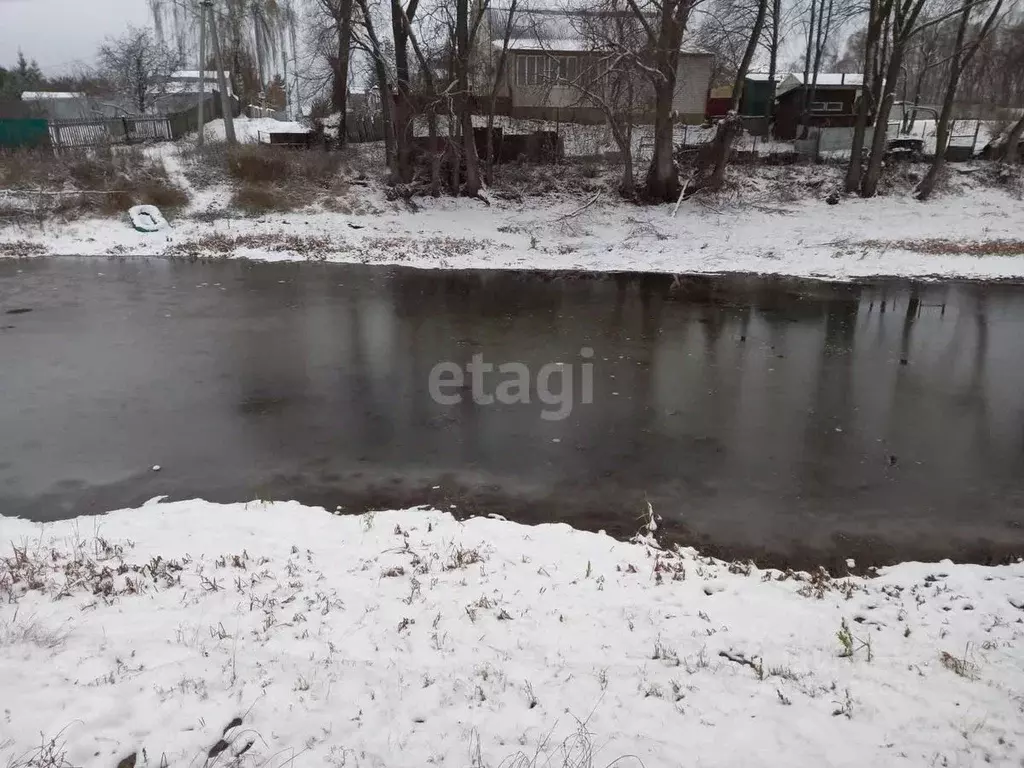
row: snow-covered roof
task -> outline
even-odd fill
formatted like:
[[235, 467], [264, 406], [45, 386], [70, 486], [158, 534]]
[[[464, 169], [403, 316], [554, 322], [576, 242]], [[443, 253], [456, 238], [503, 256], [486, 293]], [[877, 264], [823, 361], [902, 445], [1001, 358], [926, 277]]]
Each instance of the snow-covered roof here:
[[[808, 80], [815, 83], [817, 87], [840, 87], [844, 86], [859, 87], [863, 85], [864, 78], [862, 74], [833, 73], [818, 73], [816, 77], [811, 74]], [[791, 73], [785, 76], [780, 82], [777, 89], [777, 95], [781, 95], [795, 88], [805, 85], [804, 73]]]
[[[510, 50], [529, 51], [583, 51], [589, 48], [587, 42], [578, 38], [545, 39], [529, 38], [510, 38], [508, 46]], [[499, 49], [503, 46], [503, 40], [494, 40], [493, 45]]]
[[[768, 82], [770, 78], [769, 72], [755, 72], [753, 73], [748, 73], [745, 79], [758, 82]], [[775, 72], [774, 81], [778, 82], [785, 78], [788, 73]]]
[[[198, 70], [182, 70], [171, 73], [168, 82], [164, 84], [163, 91], [166, 95], [196, 94], [201, 80], [205, 90], [215, 91], [219, 89], [217, 71], [206, 71], [201, 74]], [[229, 96], [234, 97], [229, 70], [225, 71], [224, 76], [227, 83], [227, 92]]]
[[[215, 81], [218, 76], [216, 71], [205, 71], [201, 74], [199, 70], [180, 70], [173, 72], [170, 76], [170, 80], [185, 80], [198, 81], [202, 75], [203, 80]], [[224, 76], [230, 80], [230, 72], [225, 70]]]
[[21, 94], [21, 99], [24, 101], [47, 100], [52, 99], [83, 99], [87, 97], [84, 93], [74, 92], [40, 91], [26, 91]]
[[[560, 38], [548, 39], [526, 38], [510, 38], [508, 47], [511, 51], [563, 52], [582, 52], [594, 49], [589, 41], [579, 38]], [[682, 53], [696, 55], [712, 55], [710, 52], [684, 44], [680, 49]], [[504, 43], [503, 39], [493, 40], [492, 45], [496, 48], [501, 48]]]

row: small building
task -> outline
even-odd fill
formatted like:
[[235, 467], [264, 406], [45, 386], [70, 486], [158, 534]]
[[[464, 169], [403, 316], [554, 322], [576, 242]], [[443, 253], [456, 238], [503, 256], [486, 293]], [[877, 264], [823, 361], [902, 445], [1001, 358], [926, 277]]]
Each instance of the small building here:
[[710, 89], [705, 112], [708, 119], [724, 117], [730, 109], [732, 104], [732, 95], [733, 87], [726, 85]]
[[817, 127], [852, 127], [855, 123], [857, 106], [863, 87], [863, 76], [858, 74], [832, 73], [820, 73], [805, 83], [803, 73], [790, 73], [783, 78], [776, 88], [774, 130], [776, 138], [789, 141], [797, 138], [805, 107], [805, 100], [809, 99], [807, 125]]
[[[499, 90], [499, 111], [516, 118], [583, 123], [603, 123], [606, 119], [604, 112], [575, 82], [597, 62], [605, 58], [600, 51], [596, 51], [580, 38], [549, 39], [520, 38], [509, 40], [508, 53], [509, 58], [503, 83]], [[710, 52], [687, 48], [680, 53], [673, 111], [680, 122], [698, 124], [704, 121], [714, 57]], [[637, 122], [652, 122], [654, 109], [652, 97], [645, 105], [641, 97], [641, 107], [636, 115]], [[498, 50], [503, 46], [503, 40], [494, 40], [491, 45]]]
[[[171, 114], [192, 108], [196, 105], [201, 84], [206, 100], [207, 117], [221, 114], [219, 102], [220, 86], [216, 71], [179, 70], [172, 73], [153, 100], [155, 111], [164, 114]], [[241, 114], [241, 105], [233, 92], [231, 81], [230, 72], [225, 71], [224, 76], [227, 86], [227, 92], [232, 105], [232, 110], [235, 115]]]
[[84, 93], [72, 92], [44, 91], [26, 91], [21, 94], [21, 101], [35, 114], [48, 119], [77, 119], [97, 117], [90, 99]]
[[772, 117], [777, 88], [782, 79], [787, 77], [787, 73], [776, 73], [773, 77], [767, 73], [749, 73], [745, 79], [740, 105], [740, 114], [745, 116]]

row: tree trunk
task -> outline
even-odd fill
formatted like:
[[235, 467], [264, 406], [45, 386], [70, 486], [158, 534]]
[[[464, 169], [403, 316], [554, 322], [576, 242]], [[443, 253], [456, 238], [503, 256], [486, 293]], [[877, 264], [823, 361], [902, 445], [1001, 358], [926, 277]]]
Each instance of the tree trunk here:
[[884, 91], [875, 118], [875, 126], [869, 159], [861, 184], [861, 196], [872, 197], [876, 194], [881, 172], [883, 158], [887, 145], [887, 130], [889, 115], [895, 99], [895, 92], [901, 69], [906, 40], [894, 37], [884, 83]]
[[469, 75], [471, 52], [471, 44], [469, 30], [469, 0], [456, 0], [456, 33], [458, 106], [462, 137], [462, 149], [465, 171], [465, 191], [468, 196], [478, 196], [481, 188], [478, 159], [472, 122], [472, 101], [470, 92]]
[[338, 129], [338, 139], [339, 145], [344, 146], [347, 142], [347, 106], [349, 65], [351, 45], [352, 0], [342, 0], [339, 6], [339, 14], [335, 21], [338, 38], [338, 46], [337, 59], [333, 62], [332, 105], [333, 109], [341, 114]]
[[774, 111], [775, 87], [776, 89], [775, 78], [777, 73], [778, 55], [780, 43], [780, 30], [781, 0], [772, 0], [773, 5], [770, 48], [769, 55], [769, 95], [765, 107], [765, 117], [770, 119]]
[[707, 185], [712, 190], [719, 190], [723, 184], [733, 142], [742, 132], [743, 125], [739, 113], [742, 88], [751, 62], [759, 42], [768, 7], [768, 0], [759, 0], [758, 13], [735, 78], [730, 112], [719, 124], [714, 141], [716, 145], [713, 154], [714, 169]]
[[673, 155], [674, 151], [674, 124], [671, 113], [672, 101], [675, 88], [674, 76], [670, 87], [663, 83], [656, 89], [653, 156], [646, 176], [643, 197], [650, 202], [672, 202], [679, 196], [680, 184]]
[[441, 180], [440, 176], [442, 157], [443, 153], [438, 132], [438, 124], [436, 110], [436, 102], [432, 100], [428, 115], [428, 128], [431, 158], [431, 173], [430, 190], [432, 196], [439, 197], [441, 193]]
[[266, 72], [263, 41], [264, 37], [261, 33], [261, 17], [258, 8], [254, 5], [252, 8], [252, 17], [254, 41], [257, 64], [258, 90], [265, 94], [265, 85], [267, 81], [265, 77]]
[[882, 13], [887, 10], [880, 5], [880, 0], [870, 0], [869, 21], [866, 35], [863, 65], [864, 80], [861, 97], [858, 106], [852, 141], [850, 158], [845, 179], [844, 189], [848, 193], [852, 193], [860, 187], [862, 170], [864, 142], [873, 104], [877, 98], [880, 88], [877, 76], [878, 66], [877, 58], [882, 24]]
[[712, 143], [711, 156], [711, 161], [714, 167], [711, 176], [706, 185], [710, 190], [719, 190], [723, 184], [733, 141], [742, 131], [742, 118], [733, 111], [728, 116], [719, 122], [718, 128]]
[[409, 183], [413, 177], [412, 151], [413, 137], [413, 111], [411, 98], [410, 69], [408, 55], [408, 34], [406, 30], [406, 24], [411, 22], [415, 12], [416, 0], [411, 0], [407, 10], [402, 7], [401, 0], [391, 0], [392, 24], [396, 81], [396, 97], [393, 113], [396, 144], [398, 181]]
[[803, 93], [800, 124], [802, 129], [799, 133], [800, 138], [806, 138], [808, 122], [811, 94], [810, 84], [812, 71], [812, 54], [814, 47], [814, 38], [818, 21], [816, 16], [818, 0], [810, 0], [810, 15], [804, 64]]
[[387, 80], [387, 73], [384, 62], [374, 55], [374, 69], [381, 98], [381, 106], [386, 162], [392, 178], [398, 178], [398, 165], [396, 143], [394, 129], [394, 102], [392, 96], [392, 90]]
[[918, 186], [916, 196], [918, 200], [926, 201], [933, 191], [946, 162], [946, 152], [949, 139], [951, 115], [964, 63], [964, 42], [970, 17], [971, 5], [965, 3], [962, 9], [952, 56], [950, 62], [948, 79], [942, 107], [936, 126], [936, 146], [935, 153], [927, 173]]
[[492, 84], [488, 107], [485, 168], [485, 180], [488, 185], [493, 184], [493, 179], [495, 156], [495, 149], [493, 140], [494, 122], [497, 103], [498, 93], [505, 76], [508, 58], [508, 50], [513, 30], [513, 25], [516, 15], [518, 0], [511, 0], [502, 39], [502, 46]]
[[974, 40], [969, 44], [965, 44], [973, 4], [968, 0], [964, 0], [957, 32], [944, 100], [936, 131], [936, 152], [928, 172], [917, 189], [918, 200], [926, 200], [934, 189], [937, 180], [945, 164], [953, 107], [963, 72], [984, 40], [994, 27], [1001, 11], [1003, 0], [997, 0]]
[[998, 157], [1002, 162], [1014, 164], [1019, 162], [1019, 145], [1024, 137], [1024, 116], [1022, 116], [1012, 128], [1005, 143], [1002, 147]]

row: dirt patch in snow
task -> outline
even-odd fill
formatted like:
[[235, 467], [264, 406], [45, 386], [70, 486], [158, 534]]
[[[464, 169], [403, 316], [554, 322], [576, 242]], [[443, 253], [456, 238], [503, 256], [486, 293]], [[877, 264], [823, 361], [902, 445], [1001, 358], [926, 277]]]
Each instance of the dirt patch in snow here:
[[870, 240], [859, 243], [861, 247], [886, 250], [894, 248], [917, 253], [938, 255], [1013, 256], [1024, 256], [1024, 240], [961, 241], [939, 238], [886, 241], [878, 240]]

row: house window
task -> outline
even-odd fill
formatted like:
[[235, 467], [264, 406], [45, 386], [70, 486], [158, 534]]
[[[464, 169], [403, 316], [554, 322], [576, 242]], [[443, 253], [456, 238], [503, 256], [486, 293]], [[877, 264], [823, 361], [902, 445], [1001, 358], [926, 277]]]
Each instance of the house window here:
[[812, 112], [843, 112], [843, 102], [829, 102], [819, 101], [817, 102], [812, 102], [810, 106]]
[[579, 73], [579, 61], [577, 56], [573, 55], [557, 55], [550, 61], [552, 69], [551, 76], [558, 81], [570, 83], [576, 81]]
[[547, 79], [548, 60], [546, 56], [531, 54], [519, 54], [516, 60], [516, 84], [522, 86], [543, 84]]
[[515, 79], [516, 85], [525, 86], [531, 86], [548, 84], [554, 82], [574, 82], [579, 76], [579, 57], [575, 55], [557, 54], [517, 54], [516, 59], [516, 66]]

